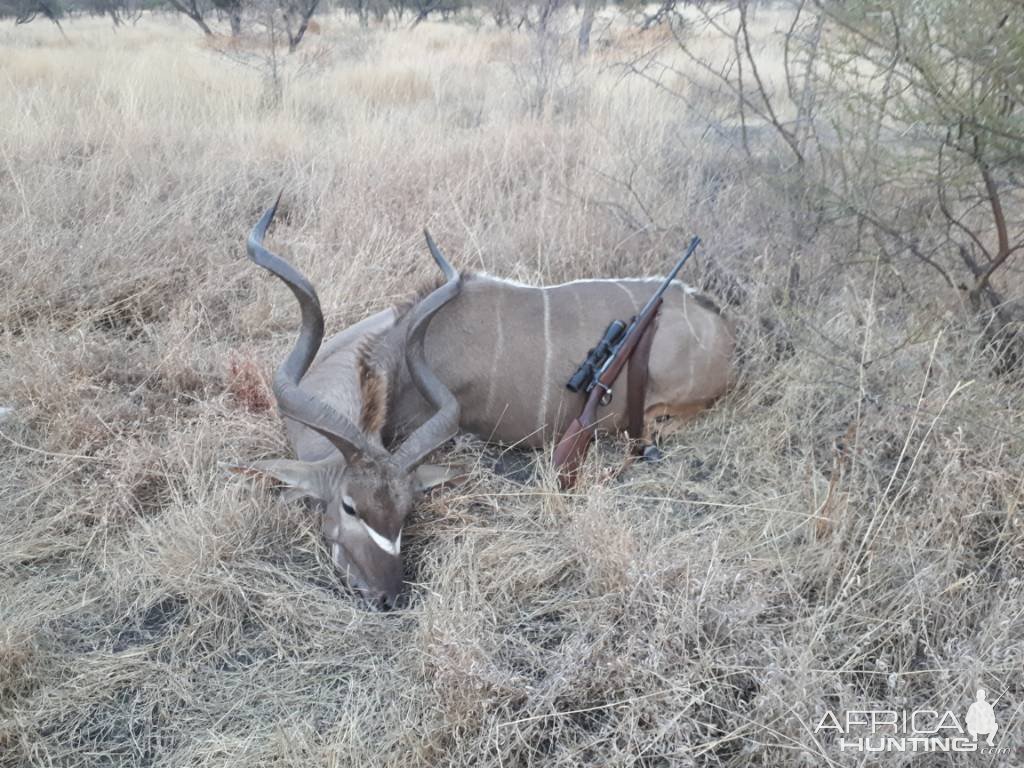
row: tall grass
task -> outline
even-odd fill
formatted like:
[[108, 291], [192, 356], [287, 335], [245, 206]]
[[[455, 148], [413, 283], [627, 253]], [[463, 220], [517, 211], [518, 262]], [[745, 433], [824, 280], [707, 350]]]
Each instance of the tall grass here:
[[[328, 57], [286, 84], [280, 107], [266, 107], [260, 72], [237, 66], [177, 19], [150, 18], [114, 34], [105, 21], [69, 21], [66, 40], [44, 24], [0, 29], [5, 86], [0, 146], [0, 406], [14, 408], [0, 424], [0, 765], [817, 765], [862, 763], [813, 728], [827, 709], [966, 709], [977, 686], [996, 692], [1002, 766], [1021, 757], [1024, 637], [1024, 399], [1019, 382], [993, 376], [986, 350], [933, 291], [927, 271], [898, 273], [883, 262], [846, 264], [842, 237], [799, 227], [800, 205], [752, 170], [717, 111], [724, 97], [692, 88], [689, 106], [614, 65], [647, 44], [619, 25], [535, 107], [530, 40], [514, 33], [441, 24], [363, 33], [338, 17], [322, 23]], [[477, 467], [469, 484], [425, 499], [408, 533], [409, 605], [389, 615], [368, 614], [339, 584], [308, 511], [220, 475], [216, 462], [289, 451], [261, 383], [289, 346], [298, 320], [288, 292], [244, 261], [243, 235], [280, 188], [286, 204], [272, 241], [313, 279], [333, 330], [403, 297], [432, 270], [418, 234], [426, 223], [459, 266], [539, 283], [579, 277], [660, 273], [693, 231], [708, 243], [690, 278], [719, 293], [740, 325], [739, 385], [710, 412], [666, 437], [667, 461], [608, 478], [622, 451], [608, 440], [577, 493], [558, 494], [542, 465], [539, 478], [522, 485], [493, 470], [501, 449], [460, 437], [452, 453]]]

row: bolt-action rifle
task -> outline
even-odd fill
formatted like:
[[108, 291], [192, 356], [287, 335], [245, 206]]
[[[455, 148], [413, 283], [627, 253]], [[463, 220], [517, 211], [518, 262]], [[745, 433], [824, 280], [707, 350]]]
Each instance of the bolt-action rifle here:
[[632, 318], [628, 326], [617, 320], [609, 325], [598, 345], [589, 352], [587, 358], [579, 367], [567, 384], [567, 388], [574, 392], [584, 391], [587, 396], [585, 405], [580, 414], [569, 426], [554, 450], [553, 459], [562, 489], [571, 488], [575, 482], [578, 471], [594, 438], [598, 422], [597, 409], [611, 402], [614, 383], [656, 316], [663, 300], [663, 295], [700, 243], [700, 238], [694, 236], [685, 253], [659, 288], [639, 313]]

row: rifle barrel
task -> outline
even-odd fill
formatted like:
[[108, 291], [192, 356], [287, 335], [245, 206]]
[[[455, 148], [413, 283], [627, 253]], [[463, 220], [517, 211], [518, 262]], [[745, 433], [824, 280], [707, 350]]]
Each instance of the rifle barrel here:
[[638, 315], [642, 315], [661, 297], [671, 284], [687, 261], [692, 255], [701, 242], [699, 236], [694, 236], [689, 245], [686, 251], [657, 291], [647, 303]]
[[611, 367], [620, 350], [624, 346], [635, 330], [639, 321], [660, 299], [701, 242], [699, 236], [694, 236], [682, 258], [680, 259], [656, 292], [637, 315], [633, 317], [629, 325], [621, 336], [602, 365], [594, 371], [593, 382], [587, 390], [592, 389], [607, 369]]

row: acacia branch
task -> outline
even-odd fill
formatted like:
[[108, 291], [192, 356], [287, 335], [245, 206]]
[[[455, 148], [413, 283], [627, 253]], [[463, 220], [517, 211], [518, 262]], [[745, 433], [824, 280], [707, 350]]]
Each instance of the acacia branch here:
[[997, 237], [997, 247], [995, 255], [977, 278], [970, 293], [972, 300], [976, 301], [982, 292], [988, 287], [991, 275], [1005, 263], [1013, 251], [1021, 247], [1019, 244], [1011, 248], [1005, 214], [998, 188], [989, 166], [982, 156], [982, 144], [975, 135], [972, 155], [982, 178], [990, 207]]
[[204, 33], [207, 37], [214, 37], [214, 33], [205, 21], [201, 13], [193, 0], [191, 7], [187, 7], [179, 0], [169, 0], [170, 5], [182, 14], [194, 21]]
[[747, 21], [747, 0], [743, 0], [739, 3], [740, 27], [746, 56], [750, 65], [751, 72], [756, 84], [770, 122], [788, 145], [795, 155], [799, 164], [803, 165], [805, 161], [804, 155], [800, 150], [795, 136], [782, 125], [775, 112], [762, 79], [752, 52]]
[[289, 40], [289, 53], [294, 53], [300, 44], [307, 30], [310, 19], [318, 7], [320, 0], [311, 0], [304, 9], [301, 17], [299, 27], [293, 36], [286, 19], [286, 28]]
[[1006, 222], [999, 193], [990, 170], [986, 165], [982, 164], [980, 169], [991, 208], [994, 222], [996, 227], [998, 247], [996, 257], [991, 263], [984, 276], [986, 280], [991, 273], [1005, 262], [1010, 254], [1010, 247]]
[[[975, 232], [964, 224], [961, 220], [954, 215], [949, 207], [946, 197], [946, 190], [943, 180], [943, 167], [944, 147], [947, 143], [952, 146], [951, 138], [947, 130], [946, 142], [939, 145], [938, 154], [938, 166], [936, 184], [936, 192], [940, 211], [949, 223], [959, 229], [971, 239], [988, 260], [992, 259], [990, 252]], [[976, 278], [980, 274], [980, 270], [975, 270], [972, 266], [973, 262], [966, 262]]]
[[939, 264], [923, 252], [917, 244], [907, 239], [895, 228], [864, 210], [854, 209], [856, 214], [874, 226], [879, 230], [892, 238], [909, 251], [922, 262], [932, 267], [939, 273], [950, 288], [956, 289], [956, 285], [946, 270]]

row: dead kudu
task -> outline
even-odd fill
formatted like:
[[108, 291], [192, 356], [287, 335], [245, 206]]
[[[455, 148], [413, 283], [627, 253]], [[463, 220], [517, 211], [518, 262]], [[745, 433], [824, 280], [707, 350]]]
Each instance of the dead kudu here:
[[[581, 398], [564, 387], [574, 368], [610, 321], [637, 313], [654, 291], [659, 279], [582, 280], [546, 287], [532, 287], [482, 274], [459, 275], [427, 234], [428, 247], [444, 276], [444, 283], [407, 306], [380, 311], [323, 342], [324, 322], [316, 292], [303, 275], [262, 245], [276, 208], [276, 203], [259, 221], [248, 238], [250, 258], [285, 282], [297, 298], [303, 319], [299, 338], [274, 378], [273, 388], [296, 458], [261, 461], [233, 467], [236, 472], [265, 475], [288, 488], [289, 495], [311, 497], [323, 514], [323, 531], [337, 569], [373, 608], [393, 607], [402, 587], [401, 532], [417, 494], [452, 477], [448, 469], [422, 462], [460, 429], [491, 441], [540, 448], [561, 434], [582, 406]], [[678, 282], [664, 296], [650, 357], [644, 413], [647, 423], [659, 416], [689, 417], [704, 408], [725, 390], [731, 376], [733, 329], [710, 301]], [[602, 426], [611, 432], [625, 424], [625, 397], [618, 397], [602, 410]]]

